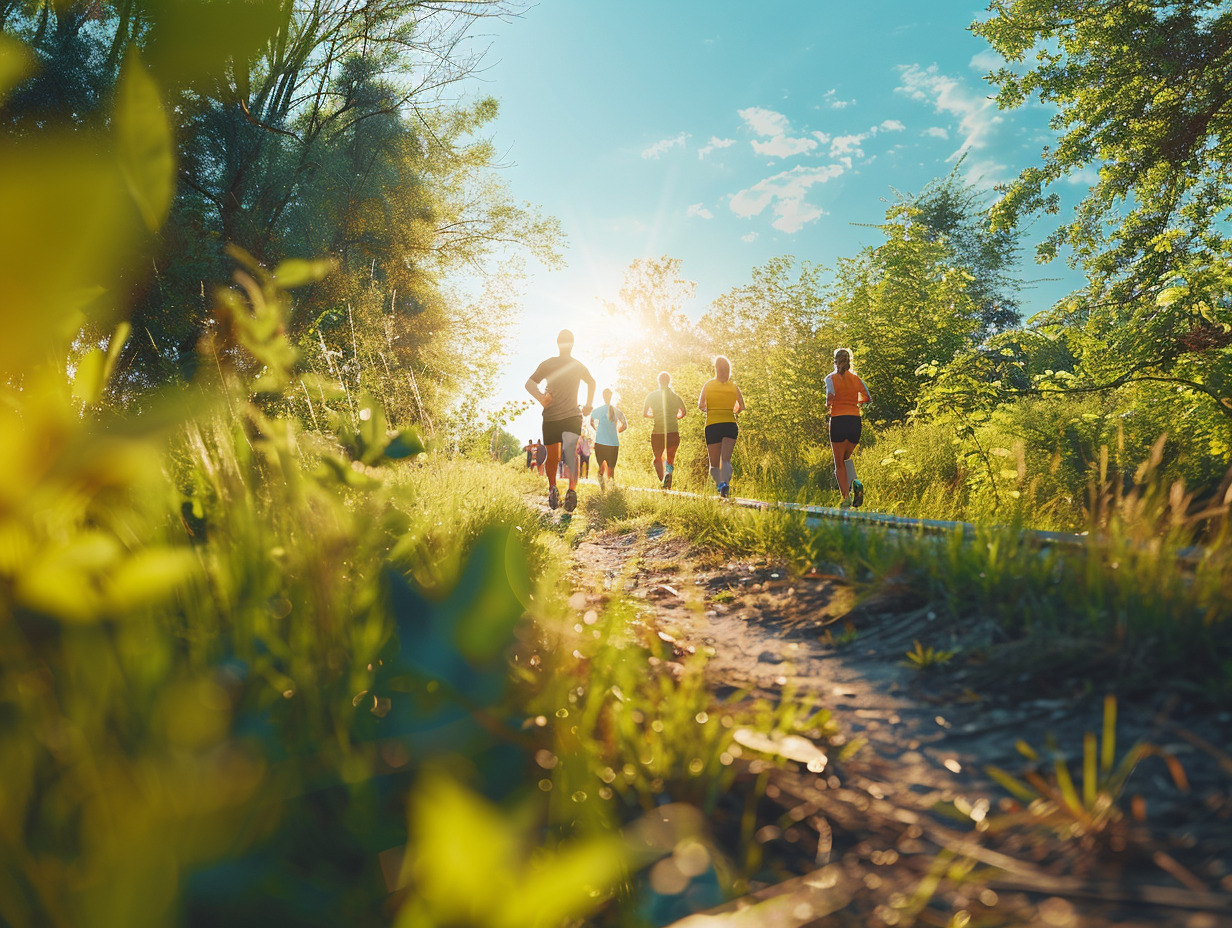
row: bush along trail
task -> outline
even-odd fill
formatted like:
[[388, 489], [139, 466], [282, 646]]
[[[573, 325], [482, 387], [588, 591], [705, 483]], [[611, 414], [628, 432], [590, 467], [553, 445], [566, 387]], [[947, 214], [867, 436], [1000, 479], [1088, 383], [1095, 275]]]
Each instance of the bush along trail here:
[[[988, 609], [993, 583], [965, 604], [925, 569], [973, 569], [983, 538], [938, 554], [938, 546], [877, 538], [870, 528], [808, 529], [799, 517], [743, 512], [710, 501], [584, 489], [581, 518], [556, 528], [573, 549], [572, 591], [564, 626], [581, 640], [623, 629], [619, 664], [597, 676], [591, 662], [580, 730], [596, 731], [609, 748], [624, 739], [637, 762], [622, 768], [552, 772], [552, 790], [595, 791], [628, 820], [655, 808], [678, 811], [675, 849], [639, 876], [636, 911], [651, 924], [886, 924], [1217, 925], [1232, 922], [1232, 738], [1227, 691], [1194, 676], [1144, 684], [1150, 657], [1137, 666], [1091, 632], [1066, 631], [1060, 614], [1047, 635], [1006, 623], [1012, 608]], [[1049, 562], [1039, 551], [984, 552], [986, 571], [997, 558]], [[1004, 567], [1005, 596], [1037, 576]]]

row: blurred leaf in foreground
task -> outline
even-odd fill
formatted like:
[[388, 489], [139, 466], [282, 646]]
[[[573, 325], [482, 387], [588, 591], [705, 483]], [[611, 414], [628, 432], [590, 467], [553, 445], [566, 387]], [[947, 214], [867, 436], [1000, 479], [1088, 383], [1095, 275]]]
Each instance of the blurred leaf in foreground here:
[[623, 840], [616, 833], [563, 844], [554, 850], [536, 849], [535, 829], [521, 825], [492, 804], [438, 772], [424, 777], [412, 798], [409, 813], [410, 840], [401, 878], [409, 893], [396, 924], [401, 928], [428, 928], [432, 926], [483, 926], [487, 928], [523, 928], [562, 924], [596, 909], [624, 876], [626, 851]]
[[115, 120], [118, 152], [122, 173], [149, 231], [157, 231], [168, 215], [175, 189], [173, 140], [171, 128], [161, 101], [158, 87], [135, 52], [130, 52], [124, 64], [117, 89]]
[[34, 56], [24, 44], [6, 35], [0, 35], [0, 102], [2, 104], [8, 92], [22, 80], [33, 72], [36, 61]]

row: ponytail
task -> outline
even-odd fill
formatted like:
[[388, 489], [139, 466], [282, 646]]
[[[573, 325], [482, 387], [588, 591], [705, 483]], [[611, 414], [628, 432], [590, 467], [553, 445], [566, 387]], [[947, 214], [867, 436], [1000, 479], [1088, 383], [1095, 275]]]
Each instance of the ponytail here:
[[845, 348], [837, 348], [834, 353], [834, 358], [835, 372], [841, 375], [848, 373], [851, 369], [851, 352]]
[[615, 409], [611, 401], [612, 397], [612, 390], [609, 388], [604, 388], [603, 395], [607, 409], [607, 416], [610, 422], [616, 422], [616, 416]]

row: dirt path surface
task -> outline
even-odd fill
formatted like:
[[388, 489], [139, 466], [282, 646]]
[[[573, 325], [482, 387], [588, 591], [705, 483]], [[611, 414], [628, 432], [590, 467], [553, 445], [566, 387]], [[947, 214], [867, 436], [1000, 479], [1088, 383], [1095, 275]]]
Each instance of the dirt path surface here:
[[[1150, 705], [1118, 705], [1116, 758], [1140, 740], [1156, 746], [1176, 760], [1148, 757], [1135, 770], [1118, 803], [1127, 813], [1120, 820], [1082, 835], [1052, 833], [984, 771], [992, 765], [1020, 776], [1031, 766], [1015, 745], [1022, 741], [1041, 750], [1051, 740], [1066, 755], [1080, 793], [1084, 734], [1101, 732], [1104, 697], [1063, 676], [1047, 683], [1008, 671], [1005, 657], [982, 664], [971, 659], [972, 644], [989, 630], [951, 627], [930, 609], [884, 596], [861, 602], [844, 579], [813, 573], [799, 577], [780, 564], [696, 552], [654, 528], [645, 535], [586, 533], [576, 551], [575, 588], [638, 600], [640, 617], [681, 655], [700, 650], [710, 656], [707, 674], [718, 696], [748, 692], [759, 698], [810, 698], [831, 711], [840, 731], [824, 749], [831, 756], [821, 772], [801, 763], [771, 764], [743, 757], [742, 783], [766, 787], [756, 834], [767, 862], [749, 896], [714, 911], [685, 918], [679, 926], [726, 925], [887, 924], [1092, 926], [1175, 925], [1191, 928], [1232, 925], [1232, 758], [1222, 751], [1232, 742], [1232, 718], [1201, 713], [1163, 693]], [[904, 659], [916, 643], [960, 653], [944, 666], [920, 671]], [[1076, 828], [1074, 815], [1059, 815], [1057, 831]], [[845, 760], [836, 755], [857, 739], [863, 745]], [[1056, 783], [1051, 762], [1038, 766], [1046, 781]], [[1183, 770], [1187, 791], [1174, 784], [1175, 770]]]

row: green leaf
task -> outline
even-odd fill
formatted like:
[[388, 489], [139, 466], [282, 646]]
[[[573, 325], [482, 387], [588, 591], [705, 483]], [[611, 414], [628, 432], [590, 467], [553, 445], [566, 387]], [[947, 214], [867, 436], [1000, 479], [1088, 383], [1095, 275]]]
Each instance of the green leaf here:
[[1156, 298], [1156, 305], [1159, 307], [1166, 307], [1171, 305], [1186, 295], [1188, 288], [1185, 286], [1175, 286], [1166, 288], [1159, 293]]
[[113, 612], [121, 614], [167, 598], [186, 583], [196, 572], [198, 564], [194, 551], [182, 548], [157, 547], [142, 550], [122, 562], [112, 576], [107, 588], [108, 602]]
[[403, 429], [388, 444], [384, 450], [385, 457], [396, 460], [416, 456], [427, 451], [426, 447], [417, 431], [413, 429]]
[[171, 83], [211, 83], [223, 78], [230, 64], [235, 72], [249, 72], [251, 59], [258, 54], [262, 46], [281, 29], [285, 29], [292, 5], [281, 0], [147, 0], [143, 5], [151, 23], [145, 46], [153, 69], [162, 79]]
[[158, 87], [134, 51], [126, 57], [117, 89], [115, 120], [117, 148], [122, 173], [147, 227], [156, 232], [169, 212], [174, 192], [174, 154], [171, 128], [160, 98]]
[[334, 270], [335, 264], [332, 260], [328, 259], [307, 260], [303, 259], [287, 259], [278, 264], [273, 274], [275, 284], [284, 289], [290, 289], [306, 285], [321, 280]]
[[101, 396], [104, 381], [103, 376], [105, 357], [101, 349], [96, 348], [87, 353], [78, 363], [73, 378], [72, 394], [75, 398], [88, 405], [96, 404]]
[[454, 613], [455, 637], [459, 650], [471, 663], [486, 663], [501, 654], [510, 643], [514, 627], [524, 613], [522, 599], [526, 598], [530, 586], [523, 549], [517, 536], [506, 527], [488, 529], [475, 545], [449, 604]]
[[32, 52], [22, 43], [12, 37], [0, 34], [0, 104], [9, 91], [32, 73], [36, 66], [36, 59]]

